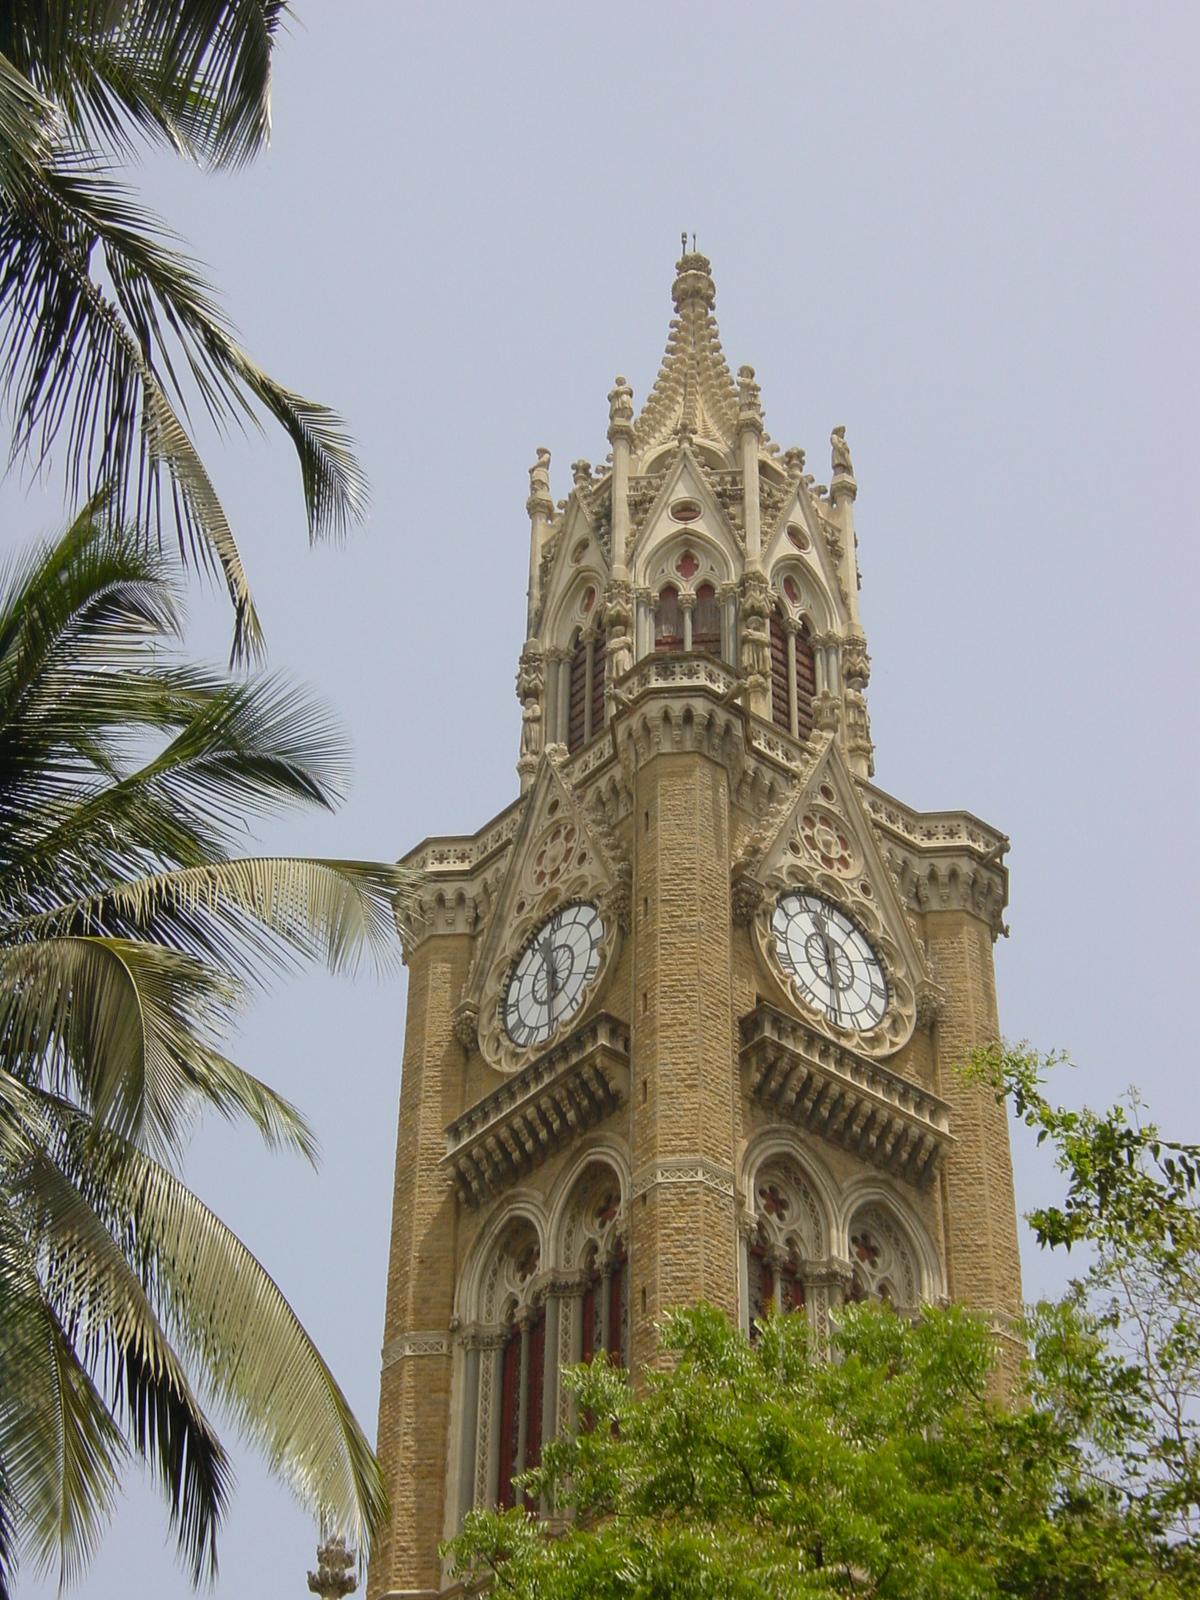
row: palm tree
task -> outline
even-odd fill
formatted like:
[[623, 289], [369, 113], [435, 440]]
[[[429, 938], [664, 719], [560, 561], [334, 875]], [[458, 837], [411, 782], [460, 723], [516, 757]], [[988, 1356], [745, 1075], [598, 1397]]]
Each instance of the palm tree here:
[[281, 386], [244, 353], [199, 272], [157, 221], [107, 174], [111, 159], [131, 157], [140, 139], [167, 143], [186, 158], [213, 166], [236, 166], [253, 158], [269, 137], [272, 50], [286, 4], [279, 0], [6, 0], [0, 7], [0, 383], [14, 419], [12, 454], [40, 467], [63, 436], [69, 500], [107, 489], [115, 518], [150, 532], [160, 528], [166, 498], [184, 555], [220, 568], [235, 608], [232, 660], [259, 658], [262, 632], [232, 530], [188, 431], [184, 379], [218, 425], [257, 420], [256, 401], [286, 429], [300, 458], [310, 538], [343, 534], [367, 507], [367, 485], [344, 426], [334, 412]]
[[223, 1054], [226, 1027], [255, 984], [279, 966], [319, 957], [339, 971], [396, 953], [395, 902], [412, 893], [412, 880], [399, 868], [332, 860], [234, 859], [229, 848], [250, 814], [290, 803], [333, 806], [346, 776], [343, 752], [314, 705], [274, 678], [236, 680], [183, 664], [171, 645], [180, 632], [179, 600], [160, 559], [139, 536], [86, 515], [56, 544], [36, 550], [0, 574], [0, 1596], [6, 1594], [20, 1553], [70, 1579], [81, 1573], [103, 1529], [126, 1457], [143, 1457], [164, 1490], [181, 1551], [197, 1580], [216, 1569], [216, 1535], [231, 1484], [227, 1456], [201, 1401], [218, 1406], [321, 1521], [368, 1543], [386, 1508], [376, 1461], [330, 1372], [267, 1272], [178, 1176], [187, 1131], [205, 1108], [251, 1120], [269, 1146], [289, 1145], [312, 1158], [314, 1140], [298, 1110]]

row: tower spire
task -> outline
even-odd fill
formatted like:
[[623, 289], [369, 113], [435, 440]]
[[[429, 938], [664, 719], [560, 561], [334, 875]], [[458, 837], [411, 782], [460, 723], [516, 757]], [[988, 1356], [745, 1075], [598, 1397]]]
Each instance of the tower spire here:
[[686, 433], [713, 443], [730, 456], [738, 447], [738, 391], [722, 349], [713, 310], [716, 292], [709, 259], [695, 249], [688, 251], [686, 232], [681, 235], [682, 250], [671, 291], [675, 310], [660, 371], [634, 426], [633, 451], [639, 456]]

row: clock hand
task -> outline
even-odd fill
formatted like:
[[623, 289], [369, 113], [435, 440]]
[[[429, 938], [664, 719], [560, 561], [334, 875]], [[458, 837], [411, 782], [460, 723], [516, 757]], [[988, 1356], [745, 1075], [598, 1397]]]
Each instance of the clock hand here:
[[826, 979], [830, 993], [830, 1000], [827, 1007], [834, 1021], [841, 1021], [840, 995], [837, 972], [836, 948], [830, 935], [827, 920], [818, 913], [815, 918], [820, 936], [827, 969]]

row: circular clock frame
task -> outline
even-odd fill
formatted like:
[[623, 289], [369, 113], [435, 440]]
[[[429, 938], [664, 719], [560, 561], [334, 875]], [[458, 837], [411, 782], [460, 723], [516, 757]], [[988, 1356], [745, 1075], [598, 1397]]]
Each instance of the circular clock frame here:
[[536, 929], [511, 967], [500, 997], [500, 1017], [508, 1041], [519, 1050], [535, 1049], [546, 1044], [583, 1009], [602, 966], [606, 929], [599, 909], [588, 901], [577, 901], [558, 907]]
[[835, 1027], [862, 1035], [882, 1025], [889, 1009], [890, 991], [885, 965], [863, 929], [834, 902], [811, 890], [793, 889], [778, 895], [770, 921], [775, 944], [775, 959], [803, 1001]]

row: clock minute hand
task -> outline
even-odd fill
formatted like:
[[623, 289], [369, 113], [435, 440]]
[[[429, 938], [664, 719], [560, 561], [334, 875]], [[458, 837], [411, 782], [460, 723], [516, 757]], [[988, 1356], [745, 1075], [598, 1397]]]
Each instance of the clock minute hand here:
[[835, 1021], [840, 1021], [840, 995], [837, 982], [837, 970], [836, 949], [829, 932], [828, 924], [825, 918], [818, 915], [816, 920], [827, 967], [827, 982], [830, 993], [830, 1001], [828, 1007]]

